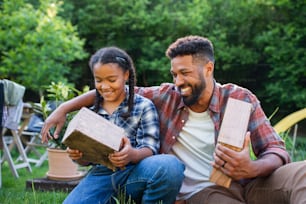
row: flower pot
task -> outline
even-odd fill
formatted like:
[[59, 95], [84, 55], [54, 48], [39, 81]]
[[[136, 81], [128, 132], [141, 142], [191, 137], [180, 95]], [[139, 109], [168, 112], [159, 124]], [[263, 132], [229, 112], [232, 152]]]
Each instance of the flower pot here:
[[68, 154], [65, 150], [60, 149], [48, 148], [48, 157], [49, 169], [46, 175], [48, 179], [53, 180], [65, 181], [72, 180], [77, 180], [83, 177], [84, 176], [84, 172], [78, 171], [78, 165], [72, 161]]

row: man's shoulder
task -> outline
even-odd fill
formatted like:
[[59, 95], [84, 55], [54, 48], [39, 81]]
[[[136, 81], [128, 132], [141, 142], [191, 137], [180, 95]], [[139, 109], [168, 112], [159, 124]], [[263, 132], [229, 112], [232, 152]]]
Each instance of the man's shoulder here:
[[236, 90], [241, 91], [243, 91], [248, 90], [248, 89], [236, 84], [232, 83], [226, 83], [222, 84], [220, 83], [216, 83], [219, 88], [231, 91], [238, 91]]
[[135, 87], [135, 89], [136, 93], [142, 95], [146, 97], [149, 96], [149, 98], [151, 98], [150, 96], [158, 95], [163, 94], [170, 94], [177, 91], [174, 84], [172, 83], [163, 83], [158, 86], [140, 87]]
[[217, 83], [217, 87], [219, 90], [221, 94], [228, 95], [229, 97], [233, 97], [235, 96], [239, 97], [241, 95], [254, 95], [249, 89], [236, 84], [232, 83], [221, 84]]
[[215, 96], [219, 99], [221, 103], [226, 103], [227, 99], [229, 98], [233, 98], [244, 101], [253, 103], [257, 103], [258, 101], [258, 100], [255, 94], [254, 94], [248, 89], [239, 85], [232, 83], [228, 83], [224, 84], [216, 83]]

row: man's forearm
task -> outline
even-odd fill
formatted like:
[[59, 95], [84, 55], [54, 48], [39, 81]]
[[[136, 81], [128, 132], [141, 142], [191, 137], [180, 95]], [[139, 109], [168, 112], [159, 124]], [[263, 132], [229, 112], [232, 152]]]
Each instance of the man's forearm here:
[[268, 154], [259, 159], [254, 161], [256, 164], [256, 170], [257, 174], [256, 177], [262, 177], [270, 175], [272, 172], [278, 168], [283, 165], [283, 161], [282, 160], [278, 155], [272, 154]]

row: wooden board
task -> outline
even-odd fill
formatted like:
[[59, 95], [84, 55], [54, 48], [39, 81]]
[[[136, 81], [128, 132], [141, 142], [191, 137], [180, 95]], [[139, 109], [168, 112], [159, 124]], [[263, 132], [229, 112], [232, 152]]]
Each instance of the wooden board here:
[[124, 130], [92, 111], [87, 108], [82, 108], [74, 117], [70, 122], [67, 128], [64, 136], [62, 142], [70, 148], [80, 150], [83, 154], [82, 159], [93, 163], [102, 164], [113, 170], [116, 169], [108, 159], [109, 154], [120, 150], [123, 136], [124, 136]]
[[[219, 143], [227, 147], [236, 151], [241, 151], [243, 147], [245, 136], [247, 129], [251, 112], [252, 105], [251, 104], [237, 99], [229, 98], [227, 103], [226, 108], [219, 133], [218, 138], [218, 143]], [[231, 178], [223, 173], [221, 170], [214, 168], [213, 169], [210, 176], [210, 181], [220, 185], [228, 188], [231, 183]]]

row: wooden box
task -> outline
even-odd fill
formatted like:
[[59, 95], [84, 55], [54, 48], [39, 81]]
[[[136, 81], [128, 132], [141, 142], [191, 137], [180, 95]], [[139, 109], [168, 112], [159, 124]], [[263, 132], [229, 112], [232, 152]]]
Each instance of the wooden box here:
[[[219, 133], [218, 138], [218, 143], [219, 143], [227, 147], [236, 151], [241, 151], [243, 147], [245, 136], [247, 129], [251, 112], [252, 105], [251, 104], [237, 99], [229, 98], [227, 103], [226, 108]], [[210, 177], [210, 181], [217, 184], [228, 188], [231, 183], [231, 178], [225, 174], [220, 170], [213, 168]]]
[[116, 169], [108, 159], [109, 154], [120, 150], [123, 136], [124, 136], [124, 130], [104, 118], [96, 113], [92, 111], [87, 108], [82, 108], [73, 118], [70, 122], [67, 128], [62, 141], [67, 146], [72, 149], [76, 149], [80, 150], [83, 154], [83, 160], [98, 164], [102, 164], [113, 170]]

